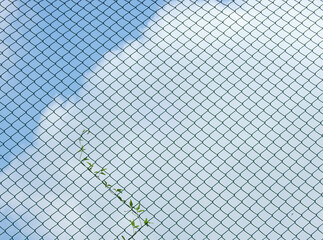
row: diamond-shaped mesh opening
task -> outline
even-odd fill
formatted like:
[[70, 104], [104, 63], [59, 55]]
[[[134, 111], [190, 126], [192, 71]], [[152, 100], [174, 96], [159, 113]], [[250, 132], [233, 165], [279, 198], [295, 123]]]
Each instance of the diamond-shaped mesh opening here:
[[[1, 153], [0, 192], [0, 239], [122, 239], [183, 239], [322, 239], [322, 196], [323, 70], [323, 5], [321, 0], [309, 1], [163, 1], [15, 1], [5, 0], [0, 3], [0, 69]], [[137, 206], [139, 202], [145, 211], [135, 223], [144, 226], [133, 230], [130, 221], [138, 217], [129, 211], [129, 199]], [[90, 159], [81, 163], [78, 140], [84, 128], [91, 131], [83, 136], [84, 151], [82, 156]], [[99, 177], [94, 172], [104, 168], [107, 175]], [[146, 218], [153, 223], [148, 227], [143, 224]], [[115, 189], [124, 189], [120, 195]], [[127, 202], [119, 201], [118, 195]]]

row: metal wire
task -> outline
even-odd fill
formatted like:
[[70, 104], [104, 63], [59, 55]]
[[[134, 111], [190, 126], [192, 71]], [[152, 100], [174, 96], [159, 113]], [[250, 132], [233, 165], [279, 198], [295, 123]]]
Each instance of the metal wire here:
[[[5, 0], [0, 2], [0, 129], [1, 152], [0, 193], [0, 239], [123, 239], [193, 239], [322, 239], [323, 231], [322, 222], [323, 90], [323, 2], [319, 0], [309, 1], [149, 1], [71, 1]], [[133, 232], [130, 221], [136, 217], [111, 189], [123, 189], [122, 198], [142, 206], [141, 222], [147, 218], [152, 224]], [[94, 170], [90, 172], [79, 160], [77, 142], [84, 128], [92, 132], [84, 139], [85, 153]], [[106, 168], [107, 175], [99, 177], [91, 173]]]

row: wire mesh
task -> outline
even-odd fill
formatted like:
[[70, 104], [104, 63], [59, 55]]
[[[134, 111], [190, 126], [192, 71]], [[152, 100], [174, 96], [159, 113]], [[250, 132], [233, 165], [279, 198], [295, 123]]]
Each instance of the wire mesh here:
[[[73, 1], [3, 0], [0, 4], [0, 100], [1, 155], [0, 190], [0, 239], [123, 239], [197, 239], [322, 239], [322, 209], [323, 81], [323, 2], [319, 0], [307, 1], [169, 1]], [[142, 222], [146, 218], [153, 223], [134, 232], [130, 223], [135, 217], [128, 208], [130, 198], [137, 207], [139, 202], [145, 211], [140, 216]], [[83, 138], [84, 153], [89, 163], [94, 164], [92, 172], [80, 162], [78, 140], [84, 128], [91, 132]], [[117, 189], [123, 189], [122, 198], [126, 200], [126, 205], [112, 194], [102, 181]], [[93, 172], [106, 168], [106, 175], [96, 178]]]

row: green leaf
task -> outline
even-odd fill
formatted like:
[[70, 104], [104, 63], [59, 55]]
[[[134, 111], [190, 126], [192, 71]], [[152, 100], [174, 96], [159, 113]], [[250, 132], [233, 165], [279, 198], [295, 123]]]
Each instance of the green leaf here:
[[136, 209], [138, 212], [140, 208], [140, 203], [139, 201], [138, 207]]
[[92, 169], [94, 165], [95, 164], [91, 164], [90, 162], [86, 162], [89, 164], [89, 170], [93, 170]]
[[144, 224], [147, 226], [152, 222], [149, 222], [147, 218], [144, 220]]
[[106, 188], [111, 187], [110, 183], [109, 185], [104, 179], [103, 182]]
[[125, 238], [122, 234], [122, 239], [125, 240]]
[[81, 136], [85, 133], [89, 134], [91, 132], [87, 129], [84, 129], [82, 132]]
[[131, 208], [133, 208], [133, 204], [131, 199], [130, 202], [130, 204], [129, 204]]
[[135, 224], [135, 220], [131, 221], [130, 221], [133, 228], [138, 228], [140, 226]]

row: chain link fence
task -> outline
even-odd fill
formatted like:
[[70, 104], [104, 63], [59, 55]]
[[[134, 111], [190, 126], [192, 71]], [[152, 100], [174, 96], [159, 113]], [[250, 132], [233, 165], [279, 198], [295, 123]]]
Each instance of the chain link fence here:
[[[98, 1], [3, 0], [0, 4], [0, 108], [1, 114], [0, 239], [123, 239], [217, 239], [323, 239], [322, 215], [323, 77], [323, 4], [322, 0], [286, 1]], [[135, 207], [141, 205], [140, 221], [129, 209], [130, 199]], [[84, 129], [89, 130], [82, 142], [78, 141]], [[133, 229], [131, 222], [134, 218], [141, 227]], [[145, 219], [152, 223], [146, 226]]]

